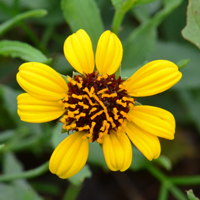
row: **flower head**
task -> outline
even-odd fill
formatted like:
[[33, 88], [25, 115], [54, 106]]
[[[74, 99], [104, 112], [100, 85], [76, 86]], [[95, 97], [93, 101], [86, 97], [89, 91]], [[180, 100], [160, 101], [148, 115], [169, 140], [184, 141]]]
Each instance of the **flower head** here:
[[[64, 54], [69, 62], [80, 74], [76, 75], [72, 78], [68, 76], [67, 79], [68, 83], [55, 71], [47, 65], [39, 63], [33, 62], [26, 63], [20, 66], [17, 76], [17, 80], [19, 84], [27, 93], [20, 94], [17, 99], [18, 101], [18, 114], [23, 121], [37, 123], [46, 122], [61, 117], [60, 121], [63, 123], [63, 128], [67, 131], [73, 133], [60, 143], [53, 153], [50, 160], [50, 171], [56, 174], [61, 178], [68, 178], [76, 174], [85, 164], [87, 160], [89, 149], [89, 142], [97, 141], [102, 146], [105, 159], [109, 168], [114, 171], [124, 171], [129, 168], [132, 160], [132, 151], [131, 142], [141, 151], [148, 160], [156, 159], [160, 154], [161, 149], [158, 137], [169, 139], [173, 139], [175, 131], [175, 121], [173, 115], [169, 112], [160, 108], [144, 105], [135, 105], [136, 97], [150, 96], [164, 91], [170, 88], [180, 80], [182, 75], [175, 64], [166, 60], [159, 60], [153, 61], [145, 65], [128, 79], [124, 80], [120, 77], [116, 78], [115, 74], [121, 63], [123, 51], [121, 42], [115, 34], [109, 31], [105, 31], [100, 37], [97, 47], [95, 58], [90, 38], [84, 30], [80, 30], [67, 38], [64, 44]], [[96, 65], [97, 70], [94, 69]]]

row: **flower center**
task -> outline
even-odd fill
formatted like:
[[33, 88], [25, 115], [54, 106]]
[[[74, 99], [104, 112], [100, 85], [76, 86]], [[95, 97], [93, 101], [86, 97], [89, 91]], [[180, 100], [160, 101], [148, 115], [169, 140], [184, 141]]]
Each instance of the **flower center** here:
[[119, 133], [126, 124], [126, 119], [130, 120], [128, 114], [130, 108], [134, 106], [135, 99], [130, 97], [125, 89], [120, 89], [120, 85], [123, 81], [120, 76], [117, 80], [114, 75], [109, 75], [101, 76], [96, 72], [92, 72], [94, 73], [84, 75], [84, 76], [79, 75], [75, 75], [73, 80], [68, 76], [68, 84], [69, 90], [67, 96], [62, 101], [66, 110], [66, 112], [61, 120], [64, 123], [63, 128], [69, 131], [84, 131], [90, 142], [97, 140], [98, 143], [102, 143], [104, 138], [106, 134], [109, 134], [111, 130], [118, 131]]

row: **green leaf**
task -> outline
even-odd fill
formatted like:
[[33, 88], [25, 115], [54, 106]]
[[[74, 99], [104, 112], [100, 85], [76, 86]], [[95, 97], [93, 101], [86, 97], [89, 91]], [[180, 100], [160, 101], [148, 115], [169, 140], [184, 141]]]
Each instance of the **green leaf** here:
[[85, 178], [89, 178], [93, 175], [92, 174], [90, 170], [88, 165], [85, 165], [77, 174], [73, 176], [68, 179], [70, 183], [71, 181], [71, 183], [76, 186], [80, 186], [85, 179]]
[[123, 45], [124, 51], [122, 63], [122, 69], [125, 68], [129, 68], [136, 67], [140, 65], [144, 64], [144, 62], [150, 58], [151, 52], [152, 54], [155, 47], [155, 46], [157, 34], [156, 29], [159, 24], [176, 8], [179, 6], [182, 1], [183, 0], [176, 0], [172, 1], [164, 1], [164, 8], [148, 21], [141, 24], [137, 29], [132, 32]]
[[8, 20], [0, 25], [0, 36], [1, 36], [11, 29], [12, 27], [20, 21], [31, 17], [42, 17], [46, 15], [47, 15], [47, 11], [43, 9], [37, 9], [39, 10], [35, 10], [24, 12], [26, 13], [19, 14], [12, 18], [13, 19]]
[[0, 88], [2, 92], [3, 100], [3, 106], [5, 107], [12, 118], [14, 122], [16, 122], [20, 121], [20, 120], [16, 111], [17, 111], [17, 99], [16, 101], [17, 96], [21, 93], [20, 92], [13, 89], [9, 87], [4, 85], [0, 85]]
[[2, 200], [15, 199], [17, 200], [15, 197], [14, 191], [12, 186], [11, 186], [7, 184], [0, 183], [0, 199]]
[[0, 183], [0, 199], [3, 200], [42, 200], [42, 198], [37, 195], [30, 186], [25, 186], [14, 184], [6, 184]]
[[190, 61], [190, 59], [182, 59], [184, 60], [180, 60], [177, 64], [178, 68], [180, 69], [186, 66]]
[[53, 1], [45, 0], [40, 1], [42, 0], [36, 0], [32, 1], [28, 0], [19, 0], [19, 5], [23, 8], [29, 8], [30, 10], [35, 9], [37, 9], [41, 8], [48, 9], [50, 6], [52, 2]]
[[190, 41], [190, 42], [194, 44], [199, 48], [200, 48], [200, 14], [200, 1], [198, 0], [189, 0], [189, 2], [187, 12], [187, 23], [186, 27], [182, 30], [182, 34], [185, 39]]
[[[1, 112], [0, 119], [0, 127], [2, 127], [4, 129], [12, 129], [16, 127], [16, 124], [11, 115], [9, 115], [9, 114], [6, 107], [2, 104], [0, 103], [0, 114]], [[0, 102], [2, 102], [2, 100], [0, 100]]]
[[120, 9], [124, 1], [125, 0], [111, 0], [111, 1], [113, 5], [116, 9]]
[[157, 163], [163, 167], [167, 170], [169, 170], [167, 171], [171, 170], [172, 166], [172, 164], [169, 158], [163, 155], [160, 155], [158, 159], [154, 160], [155, 163]]
[[[89, 150], [88, 162], [93, 164], [98, 165], [108, 170], [108, 167], [105, 161], [104, 154], [103, 156], [103, 151], [101, 147], [97, 142], [92, 142], [94, 143], [90, 143]], [[149, 161], [148, 161], [140, 151], [133, 146], [132, 149], [133, 156], [132, 154], [133, 160], [130, 167], [131, 170], [138, 170], [142, 168], [146, 165], [147, 165]]]
[[135, 5], [144, 4], [150, 3], [156, 0], [139, 0], [137, 1], [136, 1]]
[[132, 8], [131, 11], [131, 12], [134, 16], [140, 23], [144, 23], [148, 21], [149, 20], [151, 15], [148, 10], [147, 7], [143, 6], [136, 6]]
[[69, 135], [66, 133], [60, 134], [58, 133], [62, 133], [62, 129], [63, 125], [62, 123], [57, 123], [52, 132], [52, 136], [51, 141], [53, 148], [56, 148], [60, 143], [61, 142]]
[[145, 157], [136, 147], [132, 146], [132, 157], [133, 159], [131, 164], [130, 169], [135, 170], [139, 170], [143, 168], [148, 165], [149, 162]]
[[0, 144], [0, 152], [5, 145], [4, 144]]
[[187, 195], [189, 199], [190, 200], [199, 200], [199, 198], [198, 198], [194, 195], [193, 190], [191, 190], [191, 189], [187, 191]]
[[14, 185], [13, 190], [14, 188], [14, 195], [15, 195], [13, 199], [18, 200], [41, 200], [44, 198], [42, 198], [33, 190], [29, 184], [23, 186], [23, 185], [16, 184], [12, 184]]
[[178, 91], [177, 96], [179, 97], [180, 101], [184, 106], [185, 111], [186, 111], [185, 115], [189, 118], [191, 122], [195, 124], [197, 129], [199, 130], [199, 134], [200, 132], [200, 121], [199, 114], [200, 106], [199, 101], [200, 97], [200, 93], [197, 93], [195, 96], [191, 91], [183, 90], [182, 91]]
[[[122, 66], [122, 75], [123, 73], [124, 68], [128, 68], [130, 69], [136, 67], [140, 65], [141, 66], [145, 61], [149, 59], [149, 57], [153, 51], [155, 47], [154, 48], [156, 40], [157, 36], [157, 35], [155, 27], [146, 25], [146, 26], [138, 28], [128, 37], [123, 46], [124, 51], [123, 55]], [[131, 74], [129, 73], [128, 77], [130, 77]]]
[[15, 130], [13, 129], [9, 130], [1, 131], [0, 134], [0, 143], [4, 142], [4, 141], [13, 137], [15, 133]]
[[59, 73], [66, 74], [70, 75], [72, 70], [74, 69], [72, 67], [66, 59], [64, 55], [59, 55], [55, 57], [54, 58], [52, 64], [51, 62], [51, 67], [55, 70], [59, 72]]
[[103, 151], [101, 147], [97, 142], [92, 142], [94, 143], [90, 143], [89, 146], [89, 151], [88, 162], [89, 162], [95, 165], [98, 165], [104, 168], [108, 169], [107, 165], [104, 158]]
[[87, 32], [91, 39], [93, 44], [93, 49], [96, 49], [97, 42], [99, 38], [103, 31], [103, 25], [99, 10], [94, 0], [89, 0], [85, 1], [81, 0], [62, 0], [61, 3], [61, 8], [62, 8], [65, 19], [69, 25], [73, 33], [80, 29], [84, 29]]
[[[25, 200], [42, 200], [38, 195], [32, 188], [27, 181], [23, 179], [18, 179], [20, 180], [16, 180], [12, 181], [10, 185], [0, 184], [0, 199], [2, 200], [6, 199]], [[14, 155], [15, 154], [10, 153], [6, 153], [5, 155], [4, 153], [4, 161], [3, 170], [5, 175], [13, 175], [23, 171], [23, 167], [21, 164]], [[3, 195], [1, 191], [4, 187], [4, 190]], [[10, 192], [5, 192], [8, 191]]]
[[23, 170], [23, 168], [20, 162], [15, 158], [14, 154], [10, 153], [5, 153], [4, 155], [3, 170], [4, 174], [14, 174], [20, 172], [24, 171]]
[[51, 59], [48, 59], [42, 52], [37, 49], [26, 43], [16, 41], [2, 40], [4, 41], [0, 41], [0, 55], [6, 56], [10, 56], [14, 58], [17, 57], [18, 57], [25, 61], [36, 62], [46, 63], [50, 63]]
[[134, 106], [138, 106], [142, 105], [140, 102], [136, 101], [135, 102]]

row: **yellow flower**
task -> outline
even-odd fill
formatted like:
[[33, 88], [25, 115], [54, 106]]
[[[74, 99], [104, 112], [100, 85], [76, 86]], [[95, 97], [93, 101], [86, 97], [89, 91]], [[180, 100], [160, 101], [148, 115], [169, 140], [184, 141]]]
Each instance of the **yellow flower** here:
[[[175, 131], [175, 121], [173, 115], [169, 112], [160, 108], [144, 105], [135, 106], [136, 97], [150, 96], [164, 91], [170, 88], [180, 80], [182, 75], [175, 64], [166, 60], [159, 60], [153, 61], [145, 65], [141, 68], [127, 80], [124, 80], [120, 77], [116, 79], [115, 74], [121, 63], [123, 51], [121, 42], [115, 34], [109, 31], [105, 31], [101, 36], [98, 42], [95, 59], [90, 38], [84, 30], [80, 30], [67, 38], [64, 44], [64, 54], [69, 62], [81, 75], [75, 75], [73, 78], [67, 77], [68, 83], [55, 71], [47, 65], [34, 62], [23, 63], [20, 67], [17, 76], [17, 80], [19, 84], [27, 93], [20, 94], [17, 99], [18, 101], [18, 113], [22, 121], [36, 123], [40, 123], [53, 120], [62, 116], [60, 120], [63, 124], [63, 128], [67, 131], [73, 131], [73, 133], [60, 143], [51, 156], [49, 168], [52, 173], [56, 174], [61, 178], [68, 178], [78, 173], [85, 164], [87, 160], [89, 149], [89, 142], [97, 141], [102, 146], [105, 159], [109, 168], [114, 171], [124, 171], [129, 168], [132, 160], [132, 151], [131, 142], [141, 151], [148, 160], [156, 159], [160, 154], [161, 149], [158, 137], [173, 140]], [[96, 64], [97, 71], [93, 71]]]

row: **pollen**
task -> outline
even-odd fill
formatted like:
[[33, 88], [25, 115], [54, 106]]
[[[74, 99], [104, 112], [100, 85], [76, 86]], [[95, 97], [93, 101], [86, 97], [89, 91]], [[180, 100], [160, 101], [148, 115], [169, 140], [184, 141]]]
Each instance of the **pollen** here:
[[125, 81], [120, 77], [116, 79], [114, 74], [112, 75], [104, 75], [102, 76], [97, 73], [93, 72], [93, 73], [81, 75], [75, 75], [73, 79], [69, 77], [67, 78], [68, 82], [68, 88], [69, 88], [67, 96], [62, 101], [66, 110], [66, 112], [60, 121], [65, 124], [62, 127], [68, 131], [85, 131], [85, 137], [88, 137], [90, 142], [93, 142], [97, 140], [98, 143], [102, 143], [105, 136], [112, 131], [120, 132], [124, 128], [126, 121], [130, 119], [129, 115], [128, 115], [130, 108], [134, 106], [135, 99], [130, 97], [125, 89], [121, 88], [121, 84]]

